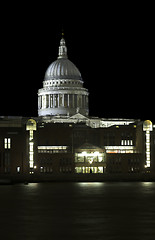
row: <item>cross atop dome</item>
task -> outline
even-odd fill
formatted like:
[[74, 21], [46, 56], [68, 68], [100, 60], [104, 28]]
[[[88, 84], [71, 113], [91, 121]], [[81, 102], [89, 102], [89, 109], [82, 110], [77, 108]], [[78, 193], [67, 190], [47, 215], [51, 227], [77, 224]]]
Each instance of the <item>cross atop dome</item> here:
[[63, 39], [64, 36], [64, 30], [62, 28], [62, 30], [61, 34]]

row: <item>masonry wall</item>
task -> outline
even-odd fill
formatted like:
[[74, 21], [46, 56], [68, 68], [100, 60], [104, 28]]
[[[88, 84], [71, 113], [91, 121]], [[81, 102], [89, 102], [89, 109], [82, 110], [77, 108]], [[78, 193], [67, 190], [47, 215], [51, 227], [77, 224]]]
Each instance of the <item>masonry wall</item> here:
[[23, 173], [28, 171], [27, 152], [27, 134], [24, 127], [21, 125], [17, 127], [10, 126], [2, 127], [0, 127], [0, 173], [3, 174], [10, 174]]
[[[107, 128], [91, 128], [82, 123], [76, 124], [42, 123], [44, 122], [39, 121], [36, 132], [34, 130], [34, 164], [35, 166], [34, 173], [46, 173], [50, 174], [57, 173], [75, 173], [75, 157], [76, 149], [86, 143], [88, 143], [104, 150], [106, 157], [106, 173], [140, 173], [144, 172], [145, 154], [145, 134], [143, 131], [141, 122], [136, 125], [132, 124], [128, 126], [114, 126]], [[10, 119], [8, 117], [0, 119], [0, 174], [22, 174], [29, 173], [29, 131], [26, 131], [26, 124], [29, 118], [24, 118]], [[106, 146], [122, 146], [122, 140], [124, 144], [130, 143], [136, 148], [136, 152], [132, 153], [106, 153]], [[151, 131], [151, 172], [155, 173], [155, 131]], [[65, 151], [58, 150], [57, 152], [48, 151], [42, 152], [37, 148], [40, 146], [66, 146]]]

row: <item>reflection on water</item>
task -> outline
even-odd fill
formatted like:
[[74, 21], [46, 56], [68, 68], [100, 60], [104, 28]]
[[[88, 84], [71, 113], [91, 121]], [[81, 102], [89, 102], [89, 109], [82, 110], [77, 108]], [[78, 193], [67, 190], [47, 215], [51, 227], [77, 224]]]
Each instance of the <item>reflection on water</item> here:
[[153, 189], [154, 187], [154, 183], [152, 182], [145, 182], [141, 183], [142, 185], [142, 187], [143, 191], [147, 191], [148, 193], [148, 191], [152, 194]]
[[100, 240], [106, 239], [107, 240], [132, 240], [154, 240], [155, 232], [155, 182], [138, 182], [128, 183], [124, 182], [116, 183], [99, 183], [101, 182], [89, 183], [84, 183], [34, 183], [5, 186], [0, 186], [0, 233], [1, 239], [17, 239], [26, 240], [33, 239], [37, 240], [44, 239], [52, 239], [57, 240], [61, 239]]
[[104, 183], [100, 182], [79, 182], [81, 183], [77, 183], [81, 186], [90, 186], [94, 187], [99, 186], [103, 186]]

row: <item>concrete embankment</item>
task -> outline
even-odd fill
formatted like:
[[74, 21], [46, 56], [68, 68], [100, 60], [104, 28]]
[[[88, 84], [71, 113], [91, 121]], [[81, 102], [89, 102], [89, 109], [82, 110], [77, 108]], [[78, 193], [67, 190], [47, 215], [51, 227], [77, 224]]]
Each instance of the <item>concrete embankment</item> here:
[[22, 175], [0, 175], [0, 184], [10, 184], [19, 183], [38, 182], [104, 182], [111, 181], [115, 182], [124, 181], [155, 181], [155, 174], [35, 174], [31, 175], [26, 174]]

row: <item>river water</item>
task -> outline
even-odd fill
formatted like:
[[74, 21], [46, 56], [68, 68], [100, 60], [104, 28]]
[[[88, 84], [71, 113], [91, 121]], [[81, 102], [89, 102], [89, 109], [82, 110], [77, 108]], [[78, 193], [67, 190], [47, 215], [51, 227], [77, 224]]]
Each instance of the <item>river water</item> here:
[[27, 185], [21, 184], [14, 185], [0, 186], [0, 240], [14, 240], [57, 240], [61, 239], [74, 240], [129, 240], [155, 240], [155, 182], [111, 182], [101, 183], [97, 182], [91, 183], [84, 182], [82, 183], [31, 183]]

